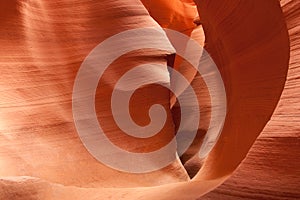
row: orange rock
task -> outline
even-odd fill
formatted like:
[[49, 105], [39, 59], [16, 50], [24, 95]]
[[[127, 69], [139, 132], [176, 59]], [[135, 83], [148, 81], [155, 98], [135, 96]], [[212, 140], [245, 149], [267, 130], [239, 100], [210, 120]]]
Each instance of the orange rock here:
[[[1, 30], [5, 31], [1, 33], [1, 63], [0, 72], [2, 76], [0, 83], [1, 92], [0, 123], [0, 176], [19, 176], [23, 175], [37, 177], [56, 183], [85, 187], [127, 187], [150, 186], [189, 180], [188, 176], [179, 160], [164, 169], [151, 173], [139, 175], [120, 172], [107, 167], [92, 157], [84, 147], [77, 134], [72, 117], [72, 93], [75, 76], [83, 60], [94, 47], [110, 36], [128, 29], [153, 26], [158, 27], [157, 23], [148, 15], [147, 11], [139, 1], [126, 1], [120, 2], [107, 0], [99, 2], [35, 1], [21, 1], [1, 2], [3, 11], [0, 15]], [[166, 52], [153, 51], [141, 52], [119, 59], [119, 64], [112, 66], [115, 70], [113, 75], [106, 76], [107, 81], [112, 79], [122, 72], [123, 62], [134, 65], [139, 62], [155, 62], [166, 65]], [[153, 139], [149, 149], [155, 149], [162, 145], [174, 135], [170, 114], [165, 128], [160, 135]], [[156, 95], [148, 96], [149, 103], [155, 102], [165, 104], [167, 109], [169, 102], [169, 91], [162, 90]], [[113, 132], [118, 136], [120, 143], [124, 143], [121, 132]], [[136, 100], [136, 108], [144, 106], [145, 102]], [[133, 149], [140, 143], [133, 140], [134, 143], [126, 146]], [[154, 86], [149, 86], [148, 92], [158, 89]], [[129, 143], [133, 139], [128, 138], [125, 143]], [[105, 91], [110, 85], [100, 89]], [[142, 116], [147, 118], [147, 112]], [[141, 99], [142, 94], [136, 97]], [[104, 110], [103, 114], [108, 114]]]
[[[295, 0], [281, 0], [284, 16], [277, 0], [263, 1], [256, 0], [248, 1], [233, 1], [195, 0], [196, 4], [189, 0], [142, 0], [143, 4], [138, 0], [118, 1], [107, 0], [91, 2], [55, 0], [51, 1], [0, 0], [1, 47], [0, 52], [0, 155], [0, 199], [76, 199], [138, 199], [142, 200], [159, 199], [196, 199], [211, 191], [202, 199], [237, 199], [241, 198], [296, 199], [300, 197], [299, 190], [300, 175], [299, 170], [299, 86], [299, 3]], [[222, 134], [214, 149], [205, 160], [197, 160], [197, 151], [208, 126], [209, 109], [204, 111], [205, 123], [199, 129], [201, 133], [183, 159], [185, 169], [179, 159], [170, 165], [160, 170], [144, 174], [130, 174], [111, 169], [93, 158], [84, 147], [76, 132], [72, 115], [72, 92], [75, 76], [83, 60], [94, 47], [112, 35], [128, 29], [161, 25], [159, 26], [177, 30], [189, 35], [205, 46], [219, 68], [225, 84], [228, 101], [228, 112]], [[147, 51], [135, 51], [118, 58], [100, 81], [104, 86], [98, 88], [96, 98], [96, 109], [99, 119], [108, 131], [107, 136], [116, 144], [127, 150], [135, 152], [147, 152], [162, 147], [174, 136], [179, 114], [176, 110], [175, 98], [170, 97], [169, 91], [155, 85], [150, 85], [139, 90], [131, 101], [132, 116], [138, 124], [144, 125], [149, 122], [147, 111], [150, 105], [157, 102], [163, 105], [167, 112], [167, 123], [158, 136], [140, 140], [128, 136], [118, 129], [111, 117], [111, 111], [105, 109], [110, 104], [110, 93], [116, 81], [124, 71], [142, 63], [155, 62], [166, 66], [168, 53], [155, 50]], [[177, 57], [174, 66], [186, 76], [194, 88], [201, 88], [197, 99], [208, 106], [207, 92], [200, 77], [181, 58]], [[195, 176], [190, 181], [186, 169]], [[167, 38], [162, 38], [160, 43], [167, 45]], [[198, 19], [195, 5], [196, 5], [201, 19]], [[146, 147], [141, 146], [141, 142], [148, 143]], [[218, 186], [227, 180], [222, 186], [213, 191]], [[202, 26], [205, 34], [205, 44], [203, 33]], [[231, 176], [240, 164], [239, 169]]]

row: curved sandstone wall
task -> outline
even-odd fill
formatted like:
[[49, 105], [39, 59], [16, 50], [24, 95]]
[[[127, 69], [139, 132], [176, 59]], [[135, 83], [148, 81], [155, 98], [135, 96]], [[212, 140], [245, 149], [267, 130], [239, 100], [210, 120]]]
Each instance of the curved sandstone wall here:
[[[300, 108], [299, 99], [299, 37], [300, 3], [294, 0], [251, 0], [234, 0], [221, 2], [214, 0], [143, 0], [64, 1], [0, 0], [0, 56], [0, 199], [139, 199], [143, 200], [156, 199], [299, 199], [299, 123]], [[201, 104], [201, 123], [194, 143], [183, 156], [167, 166], [154, 172], [135, 174], [121, 172], [110, 168], [96, 160], [84, 147], [77, 134], [72, 115], [72, 91], [75, 78], [81, 64], [85, 58], [94, 47], [109, 37], [126, 30], [151, 26], [167, 28], [179, 31], [193, 38], [208, 51], [216, 63], [224, 81], [227, 97], [227, 115], [222, 133], [217, 143], [206, 159], [198, 159], [197, 153], [208, 128], [211, 106], [206, 87], [200, 75], [195, 72], [183, 58], [170, 52], [152, 49], [133, 51], [120, 57], [106, 70], [96, 93], [96, 107], [97, 116], [109, 139], [115, 144], [131, 152], [146, 153], [160, 148], [169, 142], [174, 136], [179, 123], [178, 105], [173, 95], [165, 88], [155, 85], [151, 85], [141, 88], [131, 99], [131, 110], [133, 119], [142, 126], [149, 123], [148, 111], [150, 106], [156, 103], [163, 105], [167, 114], [166, 122], [162, 130], [156, 136], [145, 139], [137, 139], [124, 134], [116, 125], [109, 109], [111, 94], [117, 80], [127, 71], [140, 64], [155, 63], [165, 66], [160, 72], [168, 76], [167, 63], [171, 65], [185, 76], [196, 91], [198, 100]], [[158, 42], [163, 46], [169, 46], [168, 37], [161, 36]], [[152, 79], [161, 75], [154, 71], [145, 75], [145, 79]], [[169, 84], [176, 84], [172, 79]]]

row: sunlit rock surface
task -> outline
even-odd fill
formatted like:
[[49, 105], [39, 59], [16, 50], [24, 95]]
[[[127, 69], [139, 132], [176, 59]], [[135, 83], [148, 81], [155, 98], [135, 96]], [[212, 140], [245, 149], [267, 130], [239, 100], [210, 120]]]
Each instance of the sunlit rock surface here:
[[[300, 103], [300, 82], [299, 39], [300, 3], [295, 0], [278, 1], [274, 0], [232, 1], [200, 0], [141, 0], [121, 1], [117, 0], [89, 1], [56, 1], [0, 0], [0, 46], [0, 199], [144, 199], [291, 199], [300, 199], [300, 165], [299, 161]], [[131, 174], [114, 170], [100, 163], [87, 152], [77, 135], [72, 116], [72, 92], [75, 76], [83, 60], [94, 47], [107, 38], [122, 31], [149, 26], [168, 28], [179, 31], [195, 39], [206, 48], [216, 63], [224, 80], [228, 103], [228, 113], [220, 139], [213, 150], [205, 160], [198, 160], [196, 155], [206, 131], [210, 110], [206, 105], [203, 114], [205, 123], [200, 127], [194, 144], [184, 156], [161, 170], [144, 174]], [[155, 103], [163, 104], [167, 112], [167, 123], [157, 136], [142, 141], [126, 136], [115, 127], [109, 125], [114, 123], [106, 107], [110, 102], [109, 95], [117, 79], [127, 70], [139, 64], [155, 62], [166, 66], [170, 59], [167, 52], [150, 49], [146, 51], [135, 51], [118, 58], [100, 81], [105, 86], [96, 94], [96, 109], [98, 117], [104, 125], [109, 123], [107, 136], [116, 144], [130, 151], [139, 152], [149, 152], [161, 147], [174, 136], [177, 123], [178, 114], [174, 97], [164, 88], [150, 85], [142, 89], [133, 98], [132, 112], [138, 124], [148, 124], [147, 107]], [[201, 78], [177, 55], [173, 61], [173, 67], [185, 75], [195, 89], [199, 91], [199, 101], [205, 105], [209, 104]], [[166, 44], [167, 38], [161, 37], [161, 45]], [[140, 143], [147, 144], [145, 149]]]

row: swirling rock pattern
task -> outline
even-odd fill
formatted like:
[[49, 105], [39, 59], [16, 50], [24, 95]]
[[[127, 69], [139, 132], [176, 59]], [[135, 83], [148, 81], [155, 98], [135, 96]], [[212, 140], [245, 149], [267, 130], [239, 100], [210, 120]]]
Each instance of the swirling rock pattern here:
[[[1, 45], [0, 56], [0, 156], [0, 199], [166, 199], [300, 199], [300, 168], [299, 157], [300, 105], [299, 101], [300, 67], [299, 55], [300, 3], [295, 0], [255, 0], [251, 1], [241, 0], [224, 1], [206, 0], [178, 0], [168, 1], [164, 0], [92, 1], [58, 1], [0, 0]], [[145, 174], [128, 174], [111, 169], [95, 160], [85, 149], [77, 136], [72, 117], [72, 87], [77, 72], [86, 55], [98, 44], [107, 38], [121, 31], [148, 26], [172, 28], [194, 38], [207, 49], [217, 64], [224, 80], [228, 101], [228, 113], [220, 139], [213, 150], [205, 160], [199, 160], [194, 157], [208, 126], [199, 127], [198, 140], [182, 159], [183, 163], [178, 159], [168, 166], [160, 170]], [[166, 89], [151, 85], [142, 89], [133, 99], [134, 105], [132, 111], [140, 124], [146, 124], [148, 119], [143, 115], [147, 110], [139, 109], [145, 102], [144, 96], [150, 93], [151, 97], [147, 99], [146, 105], [158, 102], [166, 108], [168, 116], [166, 125], [159, 136], [143, 142], [149, 142], [148, 148], [135, 148], [140, 141], [121, 135], [118, 129], [108, 126], [108, 136], [117, 144], [131, 151], [146, 152], [160, 147], [173, 137], [176, 126], [176, 104]], [[98, 117], [111, 122], [110, 113], [103, 105], [109, 102], [107, 95], [113, 87], [115, 81], [123, 72], [121, 67], [125, 62], [129, 68], [142, 63], [154, 62], [167, 66], [166, 52], [150, 50], [132, 52], [121, 57], [113, 63], [107, 77], [102, 80], [106, 85], [96, 96], [103, 104], [96, 105]], [[195, 88], [205, 91], [205, 87], [199, 85], [200, 79], [180, 57], [176, 56], [173, 67], [184, 74]], [[200, 98], [204, 104], [210, 102], [204, 97]], [[209, 116], [209, 108], [203, 114]], [[190, 180], [188, 173], [195, 177]]]
[[227, 199], [299, 199], [300, 194], [299, 191], [300, 174], [299, 165], [299, 129], [299, 110], [300, 106], [299, 101], [299, 66], [299, 34], [300, 29], [299, 22], [299, 12], [300, 4], [299, 2], [287, 0], [288, 1], [280, 1], [289, 34], [290, 46], [290, 52], [289, 69], [286, 83], [279, 102], [275, 111], [267, 125], [249, 152], [247, 157], [239, 167], [232, 177], [228, 180], [220, 187], [213, 192], [200, 199], [216, 199], [221, 196]]

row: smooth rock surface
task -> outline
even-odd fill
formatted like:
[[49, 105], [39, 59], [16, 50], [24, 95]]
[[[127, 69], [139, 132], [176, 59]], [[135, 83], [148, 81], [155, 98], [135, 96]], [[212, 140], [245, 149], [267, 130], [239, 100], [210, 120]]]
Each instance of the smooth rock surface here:
[[[250, 1], [238, 0], [225, 1], [207, 0], [168, 0], [88, 1], [58, 1], [0, 0], [0, 75], [0, 199], [47, 199], [67, 200], [96, 199], [138, 199], [142, 200], [159, 199], [185, 200], [202, 199], [300, 199], [300, 165], [299, 160], [300, 106], [300, 63], [299, 59], [300, 3], [295, 0], [254, 0]], [[158, 171], [144, 174], [131, 174], [114, 170], [100, 163], [85, 149], [76, 132], [72, 115], [72, 92], [75, 76], [83, 60], [94, 47], [112, 35], [129, 29], [149, 26], [171, 28], [193, 37], [206, 48], [216, 63], [222, 75], [226, 88], [228, 104], [228, 112], [222, 134], [214, 149], [205, 160], [197, 160], [197, 152], [207, 129], [207, 119], [210, 115], [209, 102], [202, 79], [177, 55], [173, 67], [182, 72], [190, 81], [192, 86], [199, 91], [198, 99], [203, 105], [204, 124], [199, 129], [198, 139], [182, 159], [183, 164], [178, 159], [168, 166]], [[96, 109], [99, 119], [107, 125], [107, 136], [116, 144], [129, 151], [148, 152], [159, 148], [168, 142], [175, 134], [178, 116], [174, 99], [168, 90], [152, 85], [142, 88], [132, 99], [132, 115], [138, 124], [146, 125], [149, 121], [147, 114], [148, 107], [154, 103], [161, 103], [167, 111], [167, 123], [158, 136], [142, 140], [129, 137], [116, 128], [111, 117], [111, 112], [105, 108], [110, 102], [110, 94], [115, 82], [126, 70], [138, 65], [153, 62], [167, 66], [168, 53], [151, 49], [146, 51], [135, 51], [118, 58], [100, 81], [103, 87], [97, 90], [96, 101]], [[161, 37], [161, 43], [166, 44], [167, 38]], [[188, 173], [195, 177], [190, 180]], [[144, 148], [142, 142], [148, 143]]]

